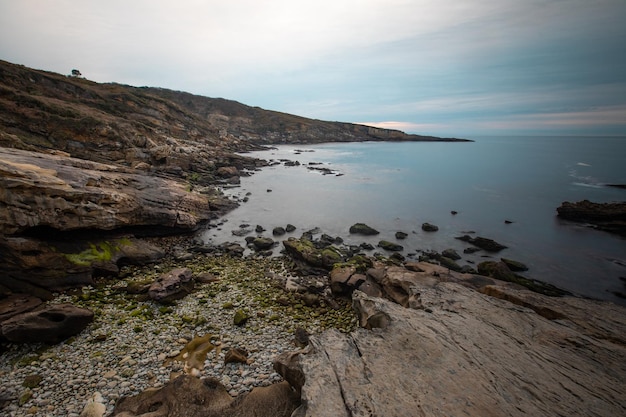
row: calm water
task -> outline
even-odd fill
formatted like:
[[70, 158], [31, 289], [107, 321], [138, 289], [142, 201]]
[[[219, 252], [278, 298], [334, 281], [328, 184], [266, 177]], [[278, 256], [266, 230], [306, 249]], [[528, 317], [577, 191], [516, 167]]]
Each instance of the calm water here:
[[[510, 247], [497, 255], [522, 261], [530, 267], [527, 276], [546, 281], [579, 294], [626, 304], [626, 300], [614, 296], [611, 291], [626, 292], [626, 286], [618, 277], [626, 277], [626, 239], [560, 220], [556, 216], [556, 209], [562, 202], [586, 199], [597, 202], [626, 201], [626, 190], [606, 187], [607, 183], [626, 184], [626, 138], [574, 137], [477, 137], [473, 143], [370, 143], [329, 144], [310, 146], [280, 146], [274, 150], [250, 154], [259, 158], [297, 160], [304, 164], [320, 162], [344, 175], [324, 175], [299, 167], [272, 166], [243, 179], [241, 186], [224, 192], [242, 199], [249, 192], [249, 201], [226, 216], [227, 222], [218, 229], [206, 230], [204, 239], [211, 242], [244, 241], [230, 233], [243, 223], [264, 225], [269, 236], [273, 227], [292, 223], [299, 229], [291, 235], [299, 237], [303, 231], [316, 227], [333, 236], [341, 236], [349, 243], [369, 242], [375, 245], [381, 239], [394, 240], [395, 231], [409, 232], [409, 237], [400, 243], [405, 247], [405, 255], [421, 250], [462, 249], [468, 245], [453, 238], [469, 231], [493, 239]], [[354, 222], [365, 222], [382, 233], [372, 238], [350, 237], [348, 229]], [[435, 233], [423, 233], [420, 227], [423, 222], [435, 223], [441, 229]], [[473, 255], [464, 255], [463, 261], [481, 262], [483, 253], [479, 252]]]

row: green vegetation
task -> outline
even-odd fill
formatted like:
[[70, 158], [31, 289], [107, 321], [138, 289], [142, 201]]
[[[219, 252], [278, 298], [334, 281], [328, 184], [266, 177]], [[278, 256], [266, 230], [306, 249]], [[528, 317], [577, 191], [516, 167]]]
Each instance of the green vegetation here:
[[121, 246], [131, 245], [131, 240], [124, 238], [111, 242], [107, 241], [103, 241], [96, 243], [89, 243], [89, 247], [81, 252], [77, 253], [65, 254], [66, 259], [78, 266], [89, 266], [96, 262], [110, 262], [115, 254], [120, 251]]

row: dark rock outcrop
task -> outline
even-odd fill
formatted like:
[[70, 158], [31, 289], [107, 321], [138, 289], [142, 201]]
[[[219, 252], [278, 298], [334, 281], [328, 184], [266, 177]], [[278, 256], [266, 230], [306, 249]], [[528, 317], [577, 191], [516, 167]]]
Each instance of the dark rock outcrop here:
[[558, 216], [563, 219], [577, 222], [588, 223], [597, 229], [626, 236], [626, 202], [608, 203], [594, 203], [587, 200], [576, 202], [564, 202], [557, 209]]
[[77, 307], [70, 304], [59, 304], [44, 307], [28, 312], [16, 315], [0, 323], [1, 335], [9, 341], [19, 343], [45, 343], [54, 344], [79, 333], [93, 321], [93, 312], [87, 309]]

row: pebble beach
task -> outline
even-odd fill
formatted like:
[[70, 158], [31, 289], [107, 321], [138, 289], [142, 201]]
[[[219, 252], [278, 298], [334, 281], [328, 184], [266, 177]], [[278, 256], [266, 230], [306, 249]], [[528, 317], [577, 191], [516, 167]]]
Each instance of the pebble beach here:
[[[101, 394], [107, 410], [106, 415], [110, 414], [119, 398], [137, 394], [148, 388], [161, 386], [182, 372], [190, 372], [181, 353], [197, 337], [208, 337], [210, 345], [202, 366], [191, 371], [201, 378], [212, 377], [221, 382], [234, 398], [258, 386], [266, 386], [282, 379], [272, 368], [272, 359], [281, 353], [298, 349], [294, 336], [295, 329], [304, 329], [311, 335], [332, 327], [347, 331], [356, 327], [356, 320], [348, 301], [338, 300], [330, 307], [321, 299], [312, 305], [303, 302], [298, 292], [298, 277], [290, 273], [282, 258], [235, 259], [230, 257], [199, 254], [184, 254], [156, 264], [143, 267], [124, 267], [120, 278], [98, 280], [96, 284], [71, 293], [59, 294], [48, 303], [70, 303], [91, 309], [95, 314], [94, 322], [80, 334], [54, 346], [39, 344], [5, 344], [0, 355], [0, 401], [2, 414], [13, 416], [79, 416], [87, 401], [97, 392]], [[208, 274], [214, 278], [212, 282], [196, 283], [195, 290], [187, 296], [168, 305], [160, 305], [141, 294], [129, 294], [129, 286], [150, 282], [175, 267], [189, 267], [195, 275]], [[248, 353], [246, 362], [225, 363], [226, 352], [237, 348]], [[249, 317], [243, 325], [235, 325], [233, 317], [239, 310]]]

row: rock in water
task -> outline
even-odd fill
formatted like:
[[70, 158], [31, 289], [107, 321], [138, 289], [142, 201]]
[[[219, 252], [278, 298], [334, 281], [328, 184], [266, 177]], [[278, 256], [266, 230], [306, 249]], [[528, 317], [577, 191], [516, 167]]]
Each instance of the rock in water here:
[[371, 235], [375, 235], [379, 234], [379, 231], [363, 223], [356, 223], [350, 227], [349, 232], [352, 234]]

